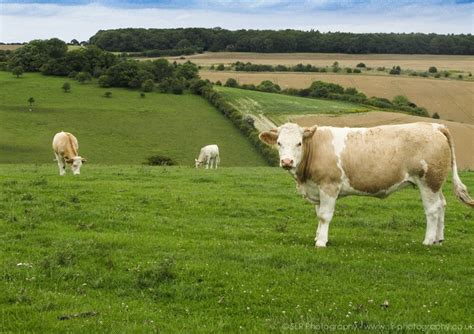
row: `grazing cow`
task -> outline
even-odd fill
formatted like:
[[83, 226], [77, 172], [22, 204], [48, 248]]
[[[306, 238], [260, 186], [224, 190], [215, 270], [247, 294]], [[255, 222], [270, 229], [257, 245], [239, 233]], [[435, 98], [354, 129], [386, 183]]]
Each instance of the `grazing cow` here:
[[195, 167], [197, 168], [202, 165], [205, 164], [207, 170], [209, 167], [212, 169], [214, 164], [216, 170], [220, 162], [219, 151], [219, 149], [217, 145], [208, 145], [201, 148], [200, 153], [198, 159], [195, 159]]
[[264, 142], [270, 145], [278, 144], [280, 162], [280, 166], [289, 171], [296, 181], [298, 191], [310, 202], [314, 204], [319, 222], [315, 239], [315, 247], [325, 247], [328, 240], [328, 230], [334, 211], [337, 198], [350, 195], [364, 195], [382, 198], [407, 185], [417, 185], [420, 190], [427, 222], [426, 236], [422, 244], [429, 245], [442, 242], [444, 238], [444, 214], [446, 202], [442, 192], [442, 186], [451, 168], [455, 196], [469, 206], [474, 208], [474, 201], [470, 198], [466, 186], [461, 182], [457, 170], [453, 140], [449, 131], [443, 124], [419, 123], [381, 126], [369, 128], [342, 128], [317, 126], [303, 128], [293, 123], [287, 123], [275, 129], [261, 133], [259, 137]]
[[79, 175], [81, 166], [86, 160], [78, 155], [78, 142], [76, 138], [73, 134], [63, 131], [58, 133], [54, 136], [52, 145], [55, 156], [58, 164], [60, 176], [65, 175], [66, 171], [66, 164], [70, 164], [74, 175]]

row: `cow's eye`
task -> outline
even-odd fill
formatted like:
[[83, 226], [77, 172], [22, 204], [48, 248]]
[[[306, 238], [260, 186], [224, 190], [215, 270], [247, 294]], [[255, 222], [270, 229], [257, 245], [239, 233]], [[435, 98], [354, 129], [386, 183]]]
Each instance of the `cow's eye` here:
[[297, 145], [297, 147], [300, 147], [302, 144], [300, 141]]
[[277, 142], [278, 146], [281, 146], [281, 143], [279, 142]]

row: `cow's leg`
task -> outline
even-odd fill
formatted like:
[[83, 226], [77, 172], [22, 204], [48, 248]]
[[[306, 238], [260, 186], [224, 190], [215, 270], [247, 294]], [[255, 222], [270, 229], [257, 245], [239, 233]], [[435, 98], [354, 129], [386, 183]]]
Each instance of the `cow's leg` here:
[[434, 244], [437, 240], [438, 225], [439, 219], [440, 214], [444, 211], [443, 204], [441, 197], [440, 192], [433, 192], [427, 185], [421, 184], [419, 186], [424, 208], [425, 213], [426, 217], [427, 227], [424, 241], [423, 242], [424, 245], [430, 245]]
[[209, 163], [210, 159], [208, 159], [210, 158], [206, 159], [206, 165], [205, 169], [209, 169]]
[[55, 153], [55, 154], [59, 169], [59, 173], [61, 176], [65, 175], [66, 171], [66, 165], [65, 161], [62, 156], [59, 155]]
[[327, 194], [321, 190], [320, 193], [320, 202], [319, 206], [316, 206], [317, 215], [319, 220], [315, 240], [316, 241], [315, 246], [318, 247], [325, 247], [328, 240], [328, 233], [330, 221], [331, 221], [333, 216], [337, 197], [332, 197]]
[[439, 193], [441, 204], [439, 208], [437, 225], [437, 229], [435, 243], [440, 243], [444, 241], [444, 223], [445, 213], [446, 201], [443, 194], [442, 193], [440, 189]]
[[214, 167], [215, 162], [215, 158], [211, 157], [213, 158], [210, 158], [210, 168], [213, 169]]

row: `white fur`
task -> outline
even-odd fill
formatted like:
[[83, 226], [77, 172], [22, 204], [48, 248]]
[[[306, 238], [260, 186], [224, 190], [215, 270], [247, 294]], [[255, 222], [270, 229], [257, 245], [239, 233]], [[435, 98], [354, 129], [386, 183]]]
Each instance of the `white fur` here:
[[207, 166], [204, 168], [208, 169], [210, 164], [210, 167], [212, 170], [213, 166], [217, 169], [220, 162], [219, 149], [217, 145], [208, 145], [201, 148], [200, 153], [198, 159], [195, 159], [195, 167], [197, 168], [201, 165], [205, 164]]

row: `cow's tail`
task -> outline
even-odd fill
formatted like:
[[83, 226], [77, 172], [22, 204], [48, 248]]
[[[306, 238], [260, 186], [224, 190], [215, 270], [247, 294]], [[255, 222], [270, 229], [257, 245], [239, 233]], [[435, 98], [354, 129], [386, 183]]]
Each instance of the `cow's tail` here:
[[474, 200], [470, 196], [467, 188], [462, 182], [459, 176], [457, 168], [455, 153], [454, 144], [453, 139], [449, 131], [446, 127], [441, 127], [440, 130], [445, 136], [447, 139], [450, 147], [451, 155], [452, 177], [454, 195], [462, 202], [468, 206], [474, 208]]

